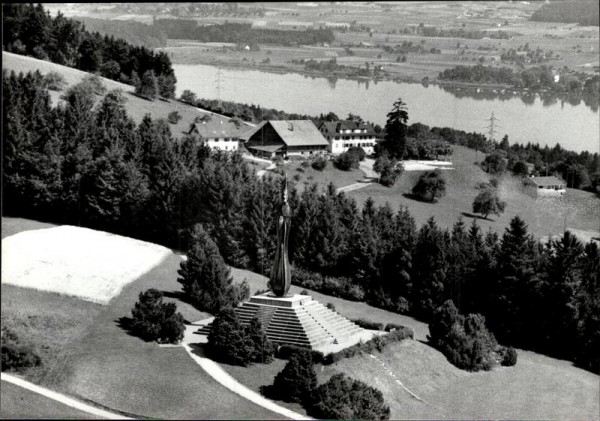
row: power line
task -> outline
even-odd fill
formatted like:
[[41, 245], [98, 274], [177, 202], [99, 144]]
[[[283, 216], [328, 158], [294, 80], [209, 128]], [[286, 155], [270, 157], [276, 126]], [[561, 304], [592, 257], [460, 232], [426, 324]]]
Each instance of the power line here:
[[491, 118], [486, 120], [490, 122], [489, 125], [485, 127], [488, 131], [489, 138], [490, 142], [494, 142], [494, 135], [498, 134], [496, 129], [502, 127], [497, 124], [497, 121], [499, 121], [495, 116], [493, 112], [492, 111]]
[[216, 86], [218, 103], [219, 107], [222, 107], [221, 98], [221, 92], [223, 88], [222, 85], [222, 75], [223, 75], [220, 67], [218, 67], [218, 69], [215, 82]]

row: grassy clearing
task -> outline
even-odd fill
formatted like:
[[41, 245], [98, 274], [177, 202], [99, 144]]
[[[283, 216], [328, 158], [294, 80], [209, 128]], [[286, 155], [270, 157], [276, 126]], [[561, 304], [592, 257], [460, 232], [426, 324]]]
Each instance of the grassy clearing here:
[[390, 203], [393, 209], [397, 209], [400, 205], [407, 206], [419, 226], [433, 216], [441, 227], [451, 227], [461, 216], [468, 225], [474, 217], [485, 232], [489, 229], [502, 233], [514, 216], [519, 215], [529, 225], [529, 231], [538, 237], [563, 233], [566, 218], [566, 227], [588, 231], [598, 230], [598, 222], [600, 218], [600, 199], [592, 193], [571, 189], [562, 198], [533, 198], [523, 191], [520, 179], [506, 174], [502, 179], [499, 188], [500, 198], [507, 202], [505, 213], [498, 217], [491, 215], [487, 221], [472, 213], [472, 202], [479, 191], [474, 187], [480, 182], [486, 182], [491, 178], [474, 163], [483, 160], [483, 154], [461, 146], [453, 146], [454, 152], [450, 159], [456, 169], [443, 172], [447, 182], [447, 194], [436, 203], [424, 202], [404, 196], [410, 193], [421, 172], [405, 172], [393, 188], [387, 188], [376, 183], [359, 190], [348, 192], [349, 196], [354, 197], [361, 206], [370, 196], [378, 204]]
[[209, 315], [198, 311], [177, 299], [180, 286], [176, 281], [180, 260], [180, 256], [172, 255], [160, 265], [126, 287], [123, 291], [92, 324], [87, 333], [78, 343], [73, 345], [72, 352], [65, 375], [57, 386], [66, 391], [114, 409], [145, 416], [164, 418], [245, 419], [249, 418], [272, 419], [281, 418], [225, 389], [204, 372], [189, 356], [183, 348], [160, 348], [153, 342], [146, 342], [130, 335], [119, 326], [119, 318], [132, 316], [130, 312], [140, 292], [152, 287], [162, 290], [174, 300], [187, 320], [194, 321], [205, 318]]
[[[46, 363], [42, 370], [28, 372], [25, 377], [47, 387], [97, 403], [111, 409], [150, 417], [167, 418], [224, 419], [278, 419], [282, 417], [249, 402], [218, 384], [194, 362], [183, 348], [159, 348], [155, 342], [145, 342], [122, 329], [119, 322], [122, 317], [131, 317], [131, 310], [140, 292], [150, 288], [162, 289], [169, 300], [177, 303], [178, 309], [188, 321], [196, 321], [208, 316], [179, 299], [180, 285], [176, 282], [180, 259], [179, 255], [171, 254], [167, 259], [137, 280], [125, 287], [121, 294], [110, 302], [106, 307], [69, 297], [4, 285], [2, 293], [2, 323], [15, 327], [17, 334], [28, 340], [41, 352]], [[35, 228], [38, 223], [6, 218], [2, 224], [12, 232]], [[10, 406], [7, 413], [18, 415]]]
[[598, 376], [574, 367], [569, 363], [519, 349], [519, 361], [515, 367], [499, 367], [490, 372], [476, 373], [465, 372], [450, 365], [439, 352], [417, 341], [406, 341], [390, 346], [377, 356], [405, 386], [425, 402], [420, 402], [412, 397], [394, 381], [381, 365], [368, 356], [363, 356], [342, 360], [334, 365], [325, 367], [319, 381], [323, 381], [340, 370], [380, 389], [391, 409], [391, 418], [418, 419], [453, 418], [474, 419], [593, 419], [599, 412], [598, 395]]
[[[176, 111], [182, 116], [181, 120], [176, 124], [170, 124], [172, 135], [176, 138], [180, 138], [186, 133], [196, 117], [206, 114], [197, 108], [172, 100], [167, 101], [163, 100], [150, 101], [139, 97], [133, 94], [134, 87], [108, 79], [102, 78], [107, 90], [118, 89], [122, 90], [126, 99], [125, 107], [129, 115], [138, 125], [147, 113], [154, 119], [162, 118], [166, 119], [169, 113]], [[43, 75], [53, 71], [60, 73], [64, 77], [68, 87], [80, 82], [88, 73], [79, 70], [49, 62], [15, 54], [2, 52], [2, 68], [9, 71], [26, 72], [39, 70]], [[64, 93], [64, 91], [49, 91], [54, 104], [61, 102], [60, 96]], [[102, 96], [96, 95], [96, 102], [101, 102]]]
[[[570, 362], [555, 359], [531, 352], [520, 350], [518, 364], [513, 367], [499, 367], [490, 372], [482, 373], [470, 373], [459, 369], [450, 364], [442, 354], [424, 343], [428, 332], [427, 325], [412, 318], [378, 309], [359, 303], [310, 292], [311, 296], [322, 303], [332, 302], [339, 313], [349, 318], [363, 317], [374, 321], [399, 323], [414, 329], [416, 339], [389, 345], [383, 352], [376, 355], [408, 389], [426, 402], [421, 402], [410, 396], [384, 369], [380, 363], [366, 355], [341, 360], [330, 366], [316, 366], [320, 384], [326, 381], [334, 374], [341, 371], [381, 390], [387, 403], [391, 409], [391, 419], [433, 419], [454, 418], [471, 419], [475, 418], [492, 419], [510, 418], [521, 419], [563, 419], [595, 419], [599, 410], [599, 376], [575, 367]], [[223, 366], [236, 379], [254, 390], [265, 384], [271, 384], [275, 374], [283, 368], [284, 362], [277, 360], [268, 366], [257, 365], [246, 368]], [[246, 271], [233, 269], [234, 279], [239, 282], [246, 278], [253, 292], [265, 288], [267, 279], [263, 276]], [[297, 294], [300, 287], [292, 286], [290, 291]]]
[[[289, 182], [294, 184], [300, 194], [305, 187], [313, 183], [317, 183], [321, 188], [325, 188], [329, 183], [333, 182], [337, 188], [347, 186], [362, 181], [365, 175], [360, 169], [354, 169], [350, 171], [343, 171], [336, 169], [331, 161], [329, 161], [326, 168], [322, 171], [316, 170], [309, 166], [308, 168], [302, 168], [300, 162], [293, 161], [286, 164], [285, 169]], [[294, 178], [296, 175], [300, 176], [298, 180]], [[298, 171], [298, 168], [302, 169], [304, 171]]]
[[2, 382], [0, 390], [0, 418], [5, 419], [101, 419], [87, 413], [80, 411], [28, 390], [7, 382]]

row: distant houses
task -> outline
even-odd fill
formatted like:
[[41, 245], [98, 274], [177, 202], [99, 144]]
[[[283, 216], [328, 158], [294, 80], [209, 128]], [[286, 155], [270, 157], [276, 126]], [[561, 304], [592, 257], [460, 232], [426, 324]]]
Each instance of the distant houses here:
[[247, 135], [246, 149], [254, 155], [266, 158], [273, 158], [278, 155], [284, 157], [291, 155], [311, 156], [325, 154], [329, 151], [330, 144], [322, 135], [311, 120], [271, 120], [262, 123]]
[[193, 136], [196, 136], [199, 140], [212, 149], [217, 149], [225, 151], [235, 151], [239, 149], [240, 143], [245, 140], [245, 136], [253, 127], [236, 118], [230, 119], [221, 116], [213, 115], [207, 115], [192, 124], [188, 133]]
[[369, 155], [373, 153], [377, 138], [375, 130], [371, 125], [359, 122], [351, 121], [335, 121], [333, 122], [322, 122], [318, 127], [319, 130], [328, 141], [330, 145], [330, 152], [334, 154], [339, 154], [345, 152], [352, 147], [361, 147]]
[[539, 196], [558, 196], [566, 194], [566, 183], [555, 176], [546, 176], [544, 177], [530, 177], [525, 179], [524, 182], [527, 192], [536, 197]]

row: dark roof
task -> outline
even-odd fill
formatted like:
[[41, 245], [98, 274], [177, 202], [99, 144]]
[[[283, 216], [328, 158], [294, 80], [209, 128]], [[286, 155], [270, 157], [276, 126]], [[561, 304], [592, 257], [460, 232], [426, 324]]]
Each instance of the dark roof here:
[[193, 124], [193, 126], [190, 130], [190, 132], [196, 132], [201, 138], [221, 138], [225, 137], [230, 138], [242, 138], [244, 134], [245, 134], [253, 128], [240, 120], [233, 119], [229, 119], [222, 117], [213, 115], [211, 118]]
[[545, 176], [543, 177], [532, 177], [528, 179], [530, 181], [539, 186], [548, 186], [563, 185], [566, 183], [554, 176]]
[[372, 125], [348, 120], [344, 120], [342, 121], [327, 122], [322, 122], [319, 127], [319, 131], [320, 130], [325, 127], [325, 134], [330, 136], [337, 135], [346, 135], [346, 133], [340, 133], [341, 130], [349, 130], [364, 129], [367, 131], [362, 135], [368, 135], [375, 136], [376, 133]]
[[329, 142], [325, 139], [311, 120], [272, 120], [268, 121], [265, 121], [253, 130], [250, 134], [246, 136], [248, 138], [261, 130], [267, 124], [271, 126], [287, 146], [329, 146]]

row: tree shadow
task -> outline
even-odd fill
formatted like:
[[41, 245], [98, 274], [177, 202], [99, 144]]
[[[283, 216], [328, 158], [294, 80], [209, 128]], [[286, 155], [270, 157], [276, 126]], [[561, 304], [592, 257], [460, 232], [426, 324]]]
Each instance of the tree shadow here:
[[118, 327], [125, 331], [129, 335], [143, 340], [146, 342], [153, 342], [153, 340], [148, 338], [143, 337], [136, 332], [133, 328], [133, 318], [124, 316], [114, 321]]
[[402, 196], [408, 199], [420, 202], [429, 204], [433, 204], [437, 203], [437, 200], [432, 201], [428, 199], [426, 199], [420, 196], [410, 193], [403, 193]]
[[480, 220], [491, 221], [491, 220], [480, 215], [476, 215], [471, 213], [465, 212], [461, 212], [461, 213], [463, 216], [471, 218]]

